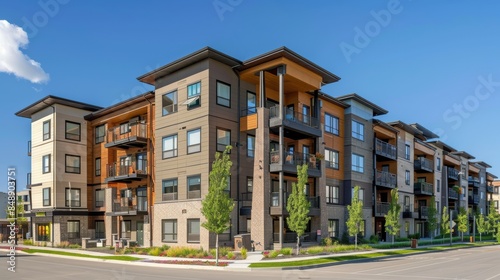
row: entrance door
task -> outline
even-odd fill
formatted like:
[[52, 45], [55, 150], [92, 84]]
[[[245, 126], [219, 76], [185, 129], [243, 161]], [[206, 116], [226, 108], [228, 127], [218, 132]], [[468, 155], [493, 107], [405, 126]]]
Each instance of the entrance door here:
[[144, 244], [144, 225], [142, 221], [137, 221], [137, 225], [136, 223], [137, 229], [137, 242], [139, 246], [143, 246]]

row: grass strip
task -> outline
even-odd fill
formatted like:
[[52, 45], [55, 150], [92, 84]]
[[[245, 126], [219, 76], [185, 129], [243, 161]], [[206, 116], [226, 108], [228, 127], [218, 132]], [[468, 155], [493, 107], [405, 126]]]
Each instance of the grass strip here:
[[98, 256], [85, 254], [68, 252], [62, 251], [47, 250], [39, 249], [25, 249], [22, 251], [30, 254], [37, 253], [41, 253], [59, 255], [76, 257], [80, 257], [98, 259], [109, 260], [130, 261], [134, 261], [141, 260], [141, 258], [134, 257], [128, 256]]

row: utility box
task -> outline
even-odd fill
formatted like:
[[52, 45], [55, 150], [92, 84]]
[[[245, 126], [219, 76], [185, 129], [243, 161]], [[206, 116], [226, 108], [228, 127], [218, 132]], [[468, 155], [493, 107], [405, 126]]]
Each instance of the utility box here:
[[246, 248], [248, 252], [252, 250], [251, 237], [251, 235], [249, 234], [240, 234], [234, 236], [235, 251], [241, 251], [242, 248]]
[[411, 248], [417, 248], [418, 246], [418, 240], [416, 239], [411, 239]]

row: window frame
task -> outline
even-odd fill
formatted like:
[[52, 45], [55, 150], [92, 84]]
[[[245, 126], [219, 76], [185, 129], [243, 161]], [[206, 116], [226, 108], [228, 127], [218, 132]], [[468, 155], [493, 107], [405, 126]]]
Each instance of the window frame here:
[[410, 144], [405, 144], [405, 158], [406, 160], [410, 160], [411, 158], [411, 148]]
[[[229, 129], [221, 128], [217, 127], [216, 130], [216, 151], [220, 152], [224, 152], [226, 147], [231, 145], [231, 130]], [[226, 139], [227, 137], [228, 136], [229, 136], [228, 143], [221, 143], [220, 144], [219, 139]], [[228, 135], [224, 135], [224, 138], [219, 138], [219, 132], [224, 132], [230, 134]], [[230, 154], [230, 151], [229, 152]]]
[[51, 206], [51, 188], [49, 187], [42, 189], [42, 205], [45, 206]]
[[[81, 189], [77, 188], [65, 188], [65, 207], [70, 207], [68, 208], [75, 207], [81, 207]], [[68, 198], [73, 198], [73, 191], [77, 192], [76, 193], [75, 196], [78, 197], [78, 200], [70, 199]], [[74, 205], [73, 202], [76, 202]]]
[[[95, 207], [97, 208], [104, 207], [105, 205], [105, 189], [96, 189], [95, 192]], [[102, 200], [98, 200], [99, 196], [98, 193], [102, 193]]]
[[[103, 220], [95, 220], [94, 224], [95, 226], [95, 238], [98, 239], [105, 239], [105, 221]], [[103, 229], [102, 233], [100, 230], [98, 233], [97, 229], [99, 228], [98, 225], [98, 224], [102, 224], [102, 229]]]
[[364, 135], [365, 125], [362, 123], [355, 120], [352, 120], [351, 125], [352, 126], [351, 130], [351, 134], [352, 138], [362, 141], [364, 141]]
[[[76, 174], [81, 174], [81, 156], [77, 155], [67, 154], [65, 154], [65, 173]], [[68, 157], [73, 157], [78, 158], [78, 166], [79, 164], [77, 171], [73, 171], [68, 171], [68, 167], [71, 168], [75, 168], [75, 170], [76, 170], [77, 167], [72, 166], [68, 166]]]
[[[194, 219], [187, 219], [187, 243], [200, 243], [200, 235], [201, 231], [200, 228], [201, 226], [199, 217]], [[191, 239], [193, 234], [196, 238], [196, 232], [193, 233], [193, 225], [190, 223], [194, 222], [198, 224], [197, 231], [198, 238], [194, 240]], [[191, 234], [191, 238], [190, 237]]]
[[[247, 134], [247, 153], [247, 157], [252, 158], [256, 157], [255, 156], [255, 135]], [[252, 141], [250, 142], [250, 138]], [[251, 145], [249, 144], [250, 143], [251, 143]]]
[[327, 190], [326, 188], [327, 193], [326, 198], [326, 203], [329, 204], [340, 204], [340, 187], [335, 185], [326, 185]]
[[[164, 159], [173, 158], [178, 156], [178, 134], [171, 134], [173, 135], [169, 135], [162, 137], [162, 159]], [[168, 138], [172, 138], [172, 144], [173, 148], [168, 150], [165, 149], [165, 140], [168, 140]], [[166, 156], [170, 151], [172, 154], [172, 156]]]
[[[178, 223], [177, 219], [163, 219], [161, 220], [162, 228], [162, 243], [177, 243], [178, 241]], [[165, 230], [165, 226], [167, 222], [172, 222], [172, 233], [166, 233]], [[165, 238], [167, 235], [172, 236], [172, 240], [168, 240]]]
[[246, 181], [246, 192], [249, 193], [253, 193], [253, 177], [251, 176], [247, 176]]
[[[354, 153], [352, 153], [351, 158], [351, 167], [352, 171], [360, 173], [364, 173], [364, 156]], [[354, 165], [356, 161], [356, 164], [360, 164], [359, 163], [357, 160], [355, 161], [356, 157], [357, 158], [361, 159], [361, 165]]]
[[[186, 181], [187, 199], [200, 199], [201, 197], [201, 174], [197, 174], [193, 175], [187, 176]], [[199, 178], [199, 184], [197, 184], [190, 185], [190, 180], [195, 178]], [[193, 191], [199, 191], [199, 195], [198, 195], [195, 197], [190, 197], [189, 193]], [[199, 185], [199, 189], [192, 190], [190, 189], [194, 186], [197, 186]]]
[[[101, 124], [103, 125], [96, 126], [95, 129], [95, 144], [97, 144], [101, 143], [105, 141], [106, 133], [106, 129], [105, 124]], [[99, 132], [102, 127], [102, 129], [103, 134], [101, 136], [99, 133]]]
[[[67, 231], [68, 239], [79, 239], [81, 234], [80, 227], [80, 221], [78, 220], [68, 220], [66, 225], [67, 227]], [[70, 228], [72, 228], [76, 230], [77, 231], [70, 231]], [[70, 224], [72, 224], [74, 223], [76, 224], [72, 227], [70, 227]]]
[[[80, 142], [81, 140], [81, 123], [71, 121], [67, 120], [65, 122], [65, 139], [68, 140]], [[78, 129], [78, 134], [76, 134], [72, 133], [68, 134], [68, 124], [77, 125]], [[78, 139], [73, 139], [75, 138], [68, 137], [68, 135], [77, 135], [78, 137]]]
[[[177, 112], [178, 112], [178, 92], [176, 88], [175, 90], [162, 94], [162, 116], [165, 116], [173, 114]], [[173, 101], [171, 105], [164, 105], [165, 99], [169, 94], [173, 94]], [[168, 112], [165, 108], [171, 106], [172, 106], [172, 112]]]
[[[231, 108], [231, 85], [222, 81], [218, 80], [216, 80], [216, 104], [224, 107]], [[229, 98], [223, 97], [219, 95], [219, 85], [226, 86], [228, 87]], [[227, 100], [228, 104], [228, 105], [223, 104], [220, 102], [219, 101], [220, 99]]]
[[[162, 182], [162, 201], [173, 201], [178, 200], [178, 178], [169, 178], [167, 179], [163, 179]], [[172, 194], [172, 199], [166, 199], [166, 196], [164, 196], [168, 194]], [[164, 185], [168, 182], [172, 182], [173, 184], [170, 186], [166, 186]], [[171, 187], [172, 188], [172, 192], [166, 192], [166, 188], [170, 188]]]
[[[327, 148], [325, 148], [325, 167], [337, 170], [339, 170], [339, 152], [335, 150]], [[330, 157], [332, 154], [334, 159], [333, 162]]]
[[[258, 107], [257, 97], [256, 93], [255, 93], [251, 91], [247, 91], [246, 98], [246, 106], [247, 104], [246, 113], [245, 115], [248, 115], [257, 113], [257, 105]], [[249, 104], [250, 100], [249, 97], [251, 94], [254, 98], [255, 102], [253, 105], [253, 107], [249, 107], [250, 103]]]
[[[193, 104], [191, 104], [192, 102], [186, 105], [188, 110], [202, 106], [201, 105], [201, 81], [197, 81], [199, 82], [192, 83], [186, 86], [187, 101], [188, 100], [192, 98], [197, 97], [198, 97], [196, 101], [192, 101], [195, 103]], [[199, 85], [198, 93], [191, 95], [190, 94], [190, 88], [196, 85]]]
[[405, 170], [405, 183], [406, 185], [410, 185], [411, 179], [411, 175], [409, 170]]
[[96, 159], [95, 157], [95, 164], [94, 173], [96, 177], [102, 176], [101, 175], [101, 171], [102, 171], [101, 167], [102, 163], [101, 157], [97, 157]]
[[[328, 219], [328, 237], [330, 238], [334, 238], [339, 239], [339, 219]], [[332, 228], [332, 232], [331, 230]]]
[[[325, 132], [327, 132], [327, 133], [339, 136], [339, 118], [331, 114], [325, 112], [324, 117], [324, 123], [325, 121], [324, 128]], [[327, 118], [329, 119], [332, 124], [331, 126], [327, 126]], [[330, 128], [332, 129], [327, 129]]]
[[[46, 174], [51, 173], [51, 154], [47, 154], [42, 156], [42, 174]], [[46, 160], [47, 162], [47, 166], [45, 166]], [[46, 159], [47, 157], [47, 161]]]
[[[44, 121], [42, 125], [42, 137], [43, 141], [49, 140], [51, 137], [51, 119]], [[47, 133], [45, 130], [47, 124]]]
[[[186, 140], [187, 150], [187, 154], [192, 154], [201, 152], [201, 132], [202, 134], [201, 128], [195, 128], [197, 129], [193, 129], [186, 132]], [[190, 133], [196, 133], [197, 130], [199, 135], [198, 139], [198, 143], [192, 144], [189, 142], [191, 141], [190, 137]], [[195, 151], [190, 151], [190, 149], [196, 148], [197, 147], [199, 148], [194, 150]]]

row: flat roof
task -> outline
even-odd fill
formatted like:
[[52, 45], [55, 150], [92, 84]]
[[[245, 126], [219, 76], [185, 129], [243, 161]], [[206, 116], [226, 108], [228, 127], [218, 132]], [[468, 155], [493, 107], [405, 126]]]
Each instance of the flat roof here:
[[32, 104], [17, 112], [14, 115], [27, 118], [31, 118], [32, 115], [42, 110], [51, 105], [58, 104], [93, 112], [102, 109], [102, 107], [89, 104], [72, 100], [51, 95], [49, 95]]
[[153, 99], [155, 94], [154, 91], [149, 91], [142, 94], [128, 99], [118, 103], [105, 108], [103, 108], [99, 110], [84, 116], [84, 119], [90, 121], [98, 118], [105, 115], [119, 110], [125, 108], [142, 100], [146, 100], [153, 97]]
[[339, 100], [344, 101], [350, 99], [352, 99], [372, 109], [375, 117], [376, 116], [383, 115], [388, 113], [388, 111], [366, 99], [355, 93], [350, 93], [352, 94], [342, 95], [344, 96], [335, 97]]

